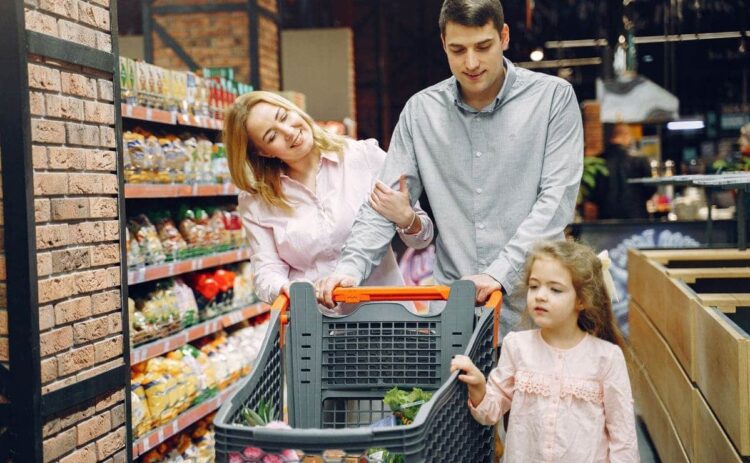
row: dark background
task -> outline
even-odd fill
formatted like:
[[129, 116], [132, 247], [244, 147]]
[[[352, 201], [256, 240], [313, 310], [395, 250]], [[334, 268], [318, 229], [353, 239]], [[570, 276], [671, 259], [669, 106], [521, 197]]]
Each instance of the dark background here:
[[[404, 103], [414, 93], [449, 76], [450, 72], [440, 42], [437, 22], [441, 0], [282, 0], [283, 28], [351, 27], [355, 35], [358, 131], [359, 138], [376, 137], [386, 146]], [[526, 27], [526, 0], [504, 0], [503, 4], [511, 35], [510, 48], [505, 55], [515, 62], [529, 61], [530, 51], [548, 41], [607, 38], [614, 41], [624, 29], [622, 18], [624, 13], [632, 22], [634, 36], [661, 36], [665, 34], [686, 34], [741, 31], [750, 28], [750, 0], [631, 0], [624, 7], [622, 0], [536, 0], [530, 29]], [[637, 46], [637, 68], [639, 72], [673, 93], [680, 99], [680, 115], [696, 115], [747, 112], [750, 60], [750, 38], [734, 39], [726, 39], [644, 44]], [[578, 66], [564, 69], [554, 68], [539, 71], [562, 75], [574, 84], [579, 101], [595, 99], [595, 79], [603, 73], [602, 66]], [[141, 34], [140, 0], [117, 0], [121, 34]], [[589, 58], [602, 56], [602, 48], [545, 49], [545, 59]]]

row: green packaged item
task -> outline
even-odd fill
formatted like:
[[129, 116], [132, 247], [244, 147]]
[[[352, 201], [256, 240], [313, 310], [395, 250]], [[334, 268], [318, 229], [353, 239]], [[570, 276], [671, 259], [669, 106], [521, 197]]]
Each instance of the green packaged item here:
[[419, 388], [413, 388], [411, 392], [407, 392], [394, 387], [385, 394], [383, 401], [390, 409], [399, 420], [401, 425], [407, 425], [412, 423], [418, 412], [421, 405], [429, 401], [432, 396], [432, 392], [426, 392]]

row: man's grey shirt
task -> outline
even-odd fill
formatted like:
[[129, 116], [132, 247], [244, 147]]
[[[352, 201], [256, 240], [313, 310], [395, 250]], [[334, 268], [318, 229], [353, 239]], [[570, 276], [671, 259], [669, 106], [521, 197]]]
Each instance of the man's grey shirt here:
[[[406, 174], [413, 203], [425, 189], [439, 233], [436, 244], [435, 282], [447, 284], [464, 276], [484, 273], [496, 278], [515, 302], [509, 305], [517, 314], [504, 313], [504, 331], [514, 324], [525, 303], [520, 292], [526, 255], [536, 241], [562, 239], [564, 228], [572, 219], [583, 166], [583, 138], [581, 114], [572, 86], [562, 79], [516, 67], [505, 58], [506, 78], [494, 101], [478, 112], [462, 101], [455, 76], [415, 94], [407, 103], [396, 126], [380, 178], [386, 184], [397, 190], [400, 174]], [[378, 214], [367, 202], [361, 207], [335, 272], [364, 279], [380, 261], [394, 234], [394, 224]]]

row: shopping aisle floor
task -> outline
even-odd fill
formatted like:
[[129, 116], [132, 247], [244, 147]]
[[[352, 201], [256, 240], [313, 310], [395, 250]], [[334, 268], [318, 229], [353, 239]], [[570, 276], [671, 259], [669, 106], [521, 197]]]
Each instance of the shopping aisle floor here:
[[641, 460], [641, 463], [659, 463], [660, 461], [653, 446], [653, 443], [650, 438], [644, 422], [639, 418], [636, 419], [636, 430], [637, 434], [639, 451]]

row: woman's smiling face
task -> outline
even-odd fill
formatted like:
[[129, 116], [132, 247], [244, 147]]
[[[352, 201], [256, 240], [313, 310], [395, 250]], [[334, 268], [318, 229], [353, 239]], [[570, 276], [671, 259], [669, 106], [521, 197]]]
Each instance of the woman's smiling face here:
[[296, 112], [265, 102], [259, 102], [250, 110], [245, 125], [250, 140], [257, 148], [260, 156], [274, 157], [288, 164], [302, 159], [312, 151], [314, 146], [312, 130], [306, 121]]

